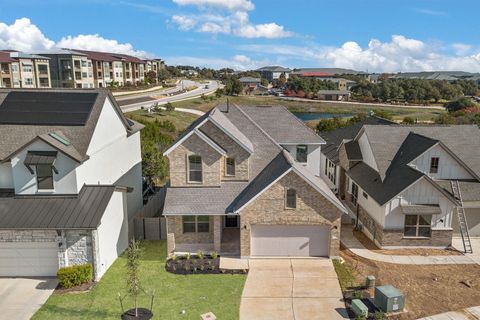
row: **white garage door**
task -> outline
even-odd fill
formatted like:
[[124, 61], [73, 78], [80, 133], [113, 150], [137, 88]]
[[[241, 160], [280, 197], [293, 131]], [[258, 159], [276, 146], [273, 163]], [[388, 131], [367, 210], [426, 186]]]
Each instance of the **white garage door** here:
[[330, 229], [326, 226], [283, 225], [252, 225], [251, 230], [251, 256], [328, 256], [329, 252]]
[[55, 276], [58, 269], [58, 244], [55, 242], [0, 242], [0, 276]]

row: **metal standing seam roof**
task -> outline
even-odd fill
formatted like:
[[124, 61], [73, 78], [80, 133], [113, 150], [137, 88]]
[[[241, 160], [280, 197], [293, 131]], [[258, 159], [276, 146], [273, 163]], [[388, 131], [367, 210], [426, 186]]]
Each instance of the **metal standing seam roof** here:
[[31, 195], [8, 197], [0, 197], [0, 229], [95, 229], [100, 225], [101, 219], [116, 187], [114, 186], [90, 185], [84, 185], [78, 195]]

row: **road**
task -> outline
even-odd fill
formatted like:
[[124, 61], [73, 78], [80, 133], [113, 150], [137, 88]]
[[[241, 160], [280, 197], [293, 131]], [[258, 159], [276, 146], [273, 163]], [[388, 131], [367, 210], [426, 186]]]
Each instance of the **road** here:
[[[202, 95], [202, 94], [207, 95], [212, 94], [218, 89], [218, 82], [210, 80], [207, 84], [196, 82], [189, 80], [182, 80], [177, 87], [159, 91], [144, 93], [132, 96], [118, 98], [117, 100], [123, 112], [135, 111], [144, 107], [148, 107], [155, 103], [159, 105], [163, 105], [169, 102], [183, 101], [193, 99]], [[191, 87], [196, 85], [196, 89], [183, 93], [170, 96], [166, 96], [156, 99], [154, 95], [165, 95], [170, 94], [185, 88]], [[185, 109], [177, 108], [177, 111], [187, 112], [191, 110]], [[196, 114], [195, 112], [189, 112]]]

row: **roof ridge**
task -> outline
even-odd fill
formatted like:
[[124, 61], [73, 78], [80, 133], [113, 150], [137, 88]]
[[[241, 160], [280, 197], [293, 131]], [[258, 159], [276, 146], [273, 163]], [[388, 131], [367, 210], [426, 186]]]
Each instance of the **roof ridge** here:
[[317, 136], [322, 140], [325, 142], [326, 142], [320, 135], [308, 126], [291, 112], [288, 109], [288, 108], [282, 105], [278, 105], [282, 108], [286, 110], [288, 114], [289, 114], [298, 122], [305, 127], [310, 131]]

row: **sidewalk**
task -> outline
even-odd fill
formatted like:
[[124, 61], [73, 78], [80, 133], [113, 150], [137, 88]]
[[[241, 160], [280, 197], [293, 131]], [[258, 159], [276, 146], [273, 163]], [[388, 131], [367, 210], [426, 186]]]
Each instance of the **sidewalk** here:
[[480, 306], [476, 306], [478, 307], [473, 307], [469, 308], [459, 311], [453, 311], [435, 315], [422, 318], [416, 320], [476, 320], [476, 319], [480, 320]]
[[475, 264], [476, 262], [470, 258], [463, 255], [441, 256], [396, 255], [388, 255], [377, 253], [367, 249], [357, 240], [353, 234], [353, 226], [346, 225], [342, 225], [341, 236], [341, 243], [347, 248], [355, 254], [361, 257], [371, 260], [389, 263], [402, 264], [428, 265], [449, 264]]

